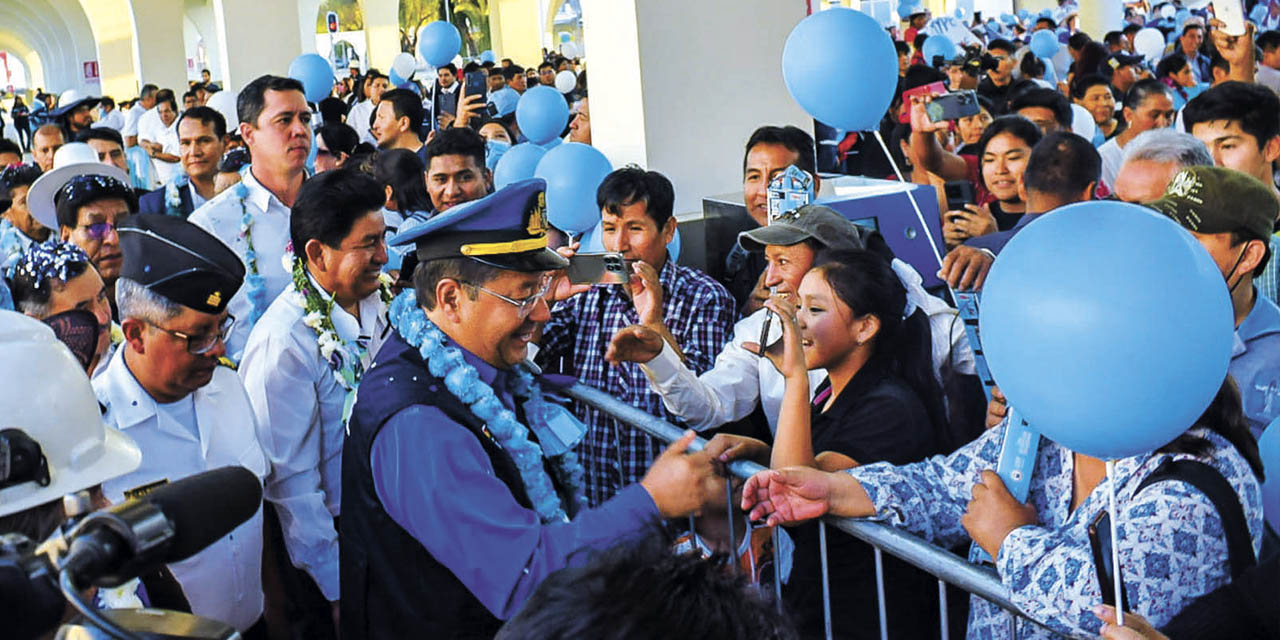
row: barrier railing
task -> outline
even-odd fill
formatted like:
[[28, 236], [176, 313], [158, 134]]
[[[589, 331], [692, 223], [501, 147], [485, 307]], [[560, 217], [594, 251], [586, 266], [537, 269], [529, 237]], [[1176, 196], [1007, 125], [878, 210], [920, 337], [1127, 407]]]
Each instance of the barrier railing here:
[[[885, 620], [882, 552], [886, 552], [935, 576], [939, 579], [940, 629], [941, 637], [946, 640], [950, 634], [947, 626], [946, 585], [950, 584], [999, 606], [1010, 613], [1011, 637], [1018, 638], [1016, 619], [1021, 617], [1060, 637], [1078, 637], [1063, 635], [1031, 617], [1012, 601], [1009, 591], [993, 570], [973, 564], [947, 550], [927, 542], [912, 534], [881, 523], [851, 518], [825, 517], [819, 529], [823, 572], [824, 615], [826, 622], [827, 637], [831, 638], [829, 589], [826, 577], [826, 524], [831, 525], [875, 547], [877, 585], [880, 607], [880, 635], [883, 640], [888, 637]], [[630, 406], [595, 388], [580, 383], [557, 389], [565, 395], [605, 413], [629, 426], [640, 429], [658, 439], [668, 443], [680, 438], [684, 430], [634, 407]], [[726, 466], [733, 476], [745, 479], [767, 468], [751, 461], [737, 460]], [[698, 437], [689, 449], [696, 451], [705, 446], [706, 440]], [[775, 589], [780, 589], [781, 580], [775, 580]]]

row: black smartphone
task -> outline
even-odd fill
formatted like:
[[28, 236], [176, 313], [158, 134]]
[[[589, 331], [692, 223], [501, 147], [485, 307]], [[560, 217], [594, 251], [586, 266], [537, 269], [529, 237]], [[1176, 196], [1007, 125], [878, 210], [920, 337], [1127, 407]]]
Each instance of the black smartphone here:
[[480, 71], [476, 71], [465, 75], [465, 96], [469, 97], [475, 95], [487, 96], [487, 77]]
[[975, 115], [980, 112], [980, 108], [975, 91], [971, 90], [966, 90], [935, 96], [930, 103], [926, 105], [926, 112], [932, 122], [948, 121]]
[[953, 181], [947, 181], [944, 185], [944, 196], [946, 200], [947, 211], [965, 210], [965, 205], [975, 204], [976, 200], [972, 184], [966, 180], [957, 180]]

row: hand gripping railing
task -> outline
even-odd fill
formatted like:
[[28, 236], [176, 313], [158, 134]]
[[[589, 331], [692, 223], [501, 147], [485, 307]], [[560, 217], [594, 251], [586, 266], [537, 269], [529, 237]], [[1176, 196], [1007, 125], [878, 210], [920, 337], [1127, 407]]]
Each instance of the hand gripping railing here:
[[[947, 550], [927, 542], [914, 535], [884, 524], [865, 520], [828, 516], [823, 521], [873, 546], [875, 552], [880, 608], [880, 638], [888, 638], [884, 608], [882, 552], [887, 552], [937, 577], [939, 581], [940, 631], [942, 639], [948, 639], [946, 595], [946, 583], [991, 602], [1011, 613], [1010, 626], [1012, 637], [1017, 638], [1016, 616], [1026, 619], [1048, 630], [1044, 624], [1032, 618], [1012, 601], [1009, 590], [992, 570], [970, 563]], [[557, 387], [557, 391], [667, 443], [675, 441], [683, 435], [683, 430], [592, 387], [578, 383], [566, 387]], [[745, 479], [767, 468], [751, 461], [737, 460], [726, 466], [733, 476]], [[826, 580], [825, 524], [820, 527], [824, 579], [824, 615], [826, 623], [827, 637], [831, 638], [829, 590]], [[707, 441], [699, 437], [688, 448], [693, 451], [701, 450]], [[780, 589], [781, 580], [775, 580], [775, 588]], [[734, 521], [730, 503], [730, 523]]]

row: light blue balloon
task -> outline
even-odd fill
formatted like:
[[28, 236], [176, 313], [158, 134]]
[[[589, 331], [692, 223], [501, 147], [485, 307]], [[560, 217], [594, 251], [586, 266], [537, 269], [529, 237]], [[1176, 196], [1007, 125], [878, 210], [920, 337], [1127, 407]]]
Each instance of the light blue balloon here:
[[600, 151], [589, 145], [571, 142], [562, 144], [546, 152], [538, 164], [534, 175], [547, 181], [546, 198], [548, 222], [556, 228], [569, 233], [581, 233], [593, 227], [600, 220], [601, 214], [596, 202], [596, 191], [603, 180], [612, 170], [612, 165]]
[[1268, 14], [1268, 5], [1259, 2], [1250, 13], [1249, 19], [1256, 24], [1261, 24]]
[[596, 223], [596, 225], [582, 234], [578, 240], [580, 244], [578, 251], [580, 253], [601, 253], [606, 251], [602, 241], [602, 221]]
[[306, 100], [310, 102], [319, 102], [328, 96], [334, 86], [334, 74], [333, 69], [328, 60], [317, 54], [308, 53], [299, 56], [293, 60], [288, 69], [288, 76], [302, 83]]
[[877, 129], [896, 91], [898, 80], [897, 55], [891, 38], [870, 15], [848, 8], [836, 7], [807, 16], [793, 29], [785, 44], [782, 59], [784, 80], [790, 94], [810, 116], [831, 126], [848, 131], [864, 131]]
[[569, 109], [564, 97], [553, 87], [542, 85], [529, 88], [519, 99], [516, 109], [516, 118], [521, 132], [534, 144], [544, 144], [560, 136], [569, 119]]
[[1265, 516], [1272, 529], [1280, 532], [1280, 418], [1270, 424], [1263, 432], [1258, 441], [1259, 454], [1263, 463], [1266, 479], [1262, 486], [1262, 496]]
[[1002, 13], [1000, 16], [1000, 22], [1006, 25], [1012, 26], [1018, 23], [1017, 19], [1014, 15], [1007, 13]]
[[670, 261], [677, 262], [680, 254], [682, 245], [680, 233], [677, 226], [672, 239], [667, 245], [667, 249]]
[[450, 23], [443, 21], [434, 21], [426, 25], [420, 30], [418, 40], [418, 51], [421, 57], [431, 66], [438, 67], [448, 64], [459, 54], [462, 42], [461, 37], [456, 27]]
[[1028, 20], [1031, 16], [1030, 10], [1024, 8], [1017, 10], [1017, 15], [1020, 20], [1024, 21]]
[[1037, 57], [1047, 60], [1056, 55], [1060, 48], [1060, 44], [1056, 35], [1052, 32], [1048, 30], [1041, 30], [1033, 33], [1030, 40], [1030, 46], [1031, 50]]
[[545, 149], [528, 142], [514, 145], [502, 155], [497, 164], [493, 175], [495, 186], [499, 190], [511, 183], [533, 177], [539, 162], [546, 153]]
[[487, 62], [492, 63], [496, 62], [496, 57], [495, 53], [491, 50], [486, 50], [480, 53], [479, 59], [481, 63]]
[[1204, 248], [1191, 234], [1168, 218], [1138, 205], [1108, 201], [1094, 201], [1065, 206], [1031, 223], [1010, 241], [993, 267], [984, 286], [980, 319], [982, 343], [992, 375], [1013, 406], [1048, 438], [1076, 452], [1107, 460], [1149, 452], [1166, 444], [1191, 427], [1217, 393], [1227, 374], [1234, 334], [1233, 309], [1221, 272]]
[[959, 50], [955, 43], [948, 37], [944, 35], [929, 35], [922, 46], [922, 54], [926, 64], [932, 65], [936, 57], [941, 56], [943, 60], [952, 60], [959, 55]]
[[388, 80], [392, 86], [398, 87], [407, 81], [399, 75], [395, 69], [391, 69], [388, 73]]
[[966, 18], [966, 13], [964, 8], [959, 7], [955, 9], [954, 14], [955, 18], [962, 20]]
[[563, 143], [564, 141], [561, 137], [556, 137], [546, 143], [538, 145], [545, 149], [549, 150]]
[[1038, 14], [1038, 18], [1046, 18], [1053, 19], [1054, 15], [1051, 9], [1045, 8]]

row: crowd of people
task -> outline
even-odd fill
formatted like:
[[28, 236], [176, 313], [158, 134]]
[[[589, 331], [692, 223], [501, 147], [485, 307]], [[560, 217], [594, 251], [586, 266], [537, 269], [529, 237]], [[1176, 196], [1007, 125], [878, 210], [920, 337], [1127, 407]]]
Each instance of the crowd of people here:
[[[937, 637], [940, 615], [969, 638], [1087, 635], [1123, 638], [1277, 637], [1277, 539], [1264, 520], [1259, 439], [1280, 413], [1280, 187], [1280, 32], [1255, 28], [1231, 36], [1206, 8], [1179, 14], [1177, 3], [1131, 4], [1116, 32], [1084, 34], [1073, 2], [1040, 14], [936, 19], [918, 3], [903, 2], [894, 35], [900, 64], [897, 93], [881, 124], [887, 150], [861, 132], [767, 124], [741, 134], [742, 192], [747, 230], [733, 238], [707, 238], [726, 262], [703, 272], [669, 251], [677, 230], [675, 185], [657, 166], [616, 168], [596, 189], [602, 247], [626, 259], [622, 283], [570, 277], [582, 240], [549, 225], [545, 181], [534, 177], [495, 187], [496, 164], [522, 136], [515, 106], [532, 85], [556, 85], [572, 110], [562, 141], [592, 144], [585, 62], [549, 53], [529, 68], [508, 59], [441, 66], [418, 80], [354, 68], [316, 103], [296, 79], [263, 74], [230, 97], [206, 73], [183, 92], [142, 83], [138, 98], [121, 102], [72, 90], [12, 103], [17, 140], [0, 139], [0, 328], [8, 398], [56, 398], [0, 434], [5, 449], [34, 446], [43, 465], [6, 467], [0, 481], [0, 531], [43, 541], [61, 531], [75, 493], [95, 508], [142, 497], [162, 484], [229, 464], [251, 470], [263, 482], [263, 509], [193, 557], [93, 595], [98, 608], [149, 606], [190, 612], [234, 627], [248, 638], [539, 637], [824, 637], [824, 568], [834, 638], [878, 638], [881, 609], [891, 637]], [[984, 396], [982, 362], [956, 311], [953, 291], [980, 291], [1006, 244], [1031, 223], [1065, 206], [1102, 198], [1142, 204], [1182, 225], [1220, 268], [1236, 328], [1228, 376], [1202, 416], [1160, 450], [1117, 460], [1109, 477], [1102, 461], [1047, 440], [1039, 448], [1027, 500], [1015, 499], [995, 472], [1010, 412], [999, 387]], [[882, 236], [817, 201], [780, 212], [770, 186], [796, 171], [812, 179], [811, 201], [839, 173], [892, 179], [938, 187], [944, 287], [926, 289], [921, 267], [899, 259]], [[814, 520], [827, 514], [878, 519], [976, 561], [983, 551], [1028, 621], [977, 598], [938, 609], [936, 578], [898, 558], [878, 564], [870, 546]], [[1122, 546], [1126, 625], [1106, 606], [1092, 535], [1112, 486], [1134, 543]], [[560, 392], [577, 381], [688, 431], [672, 444]], [[974, 91], [975, 113], [935, 120], [929, 105], [943, 94]], [[1197, 461], [1227, 492], [1211, 492], [1166, 472], [1172, 461]], [[1168, 38], [1163, 56], [1139, 54], [1134, 37], [1150, 26]], [[1070, 56], [1038, 56], [1027, 43], [1048, 30]], [[959, 25], [969, 37], [942, 55], [928, 42]], [[770, 468], [744, 481], [726, 470], [737, 459]], [[65, 420], [102, 415], [71, 430]]]

